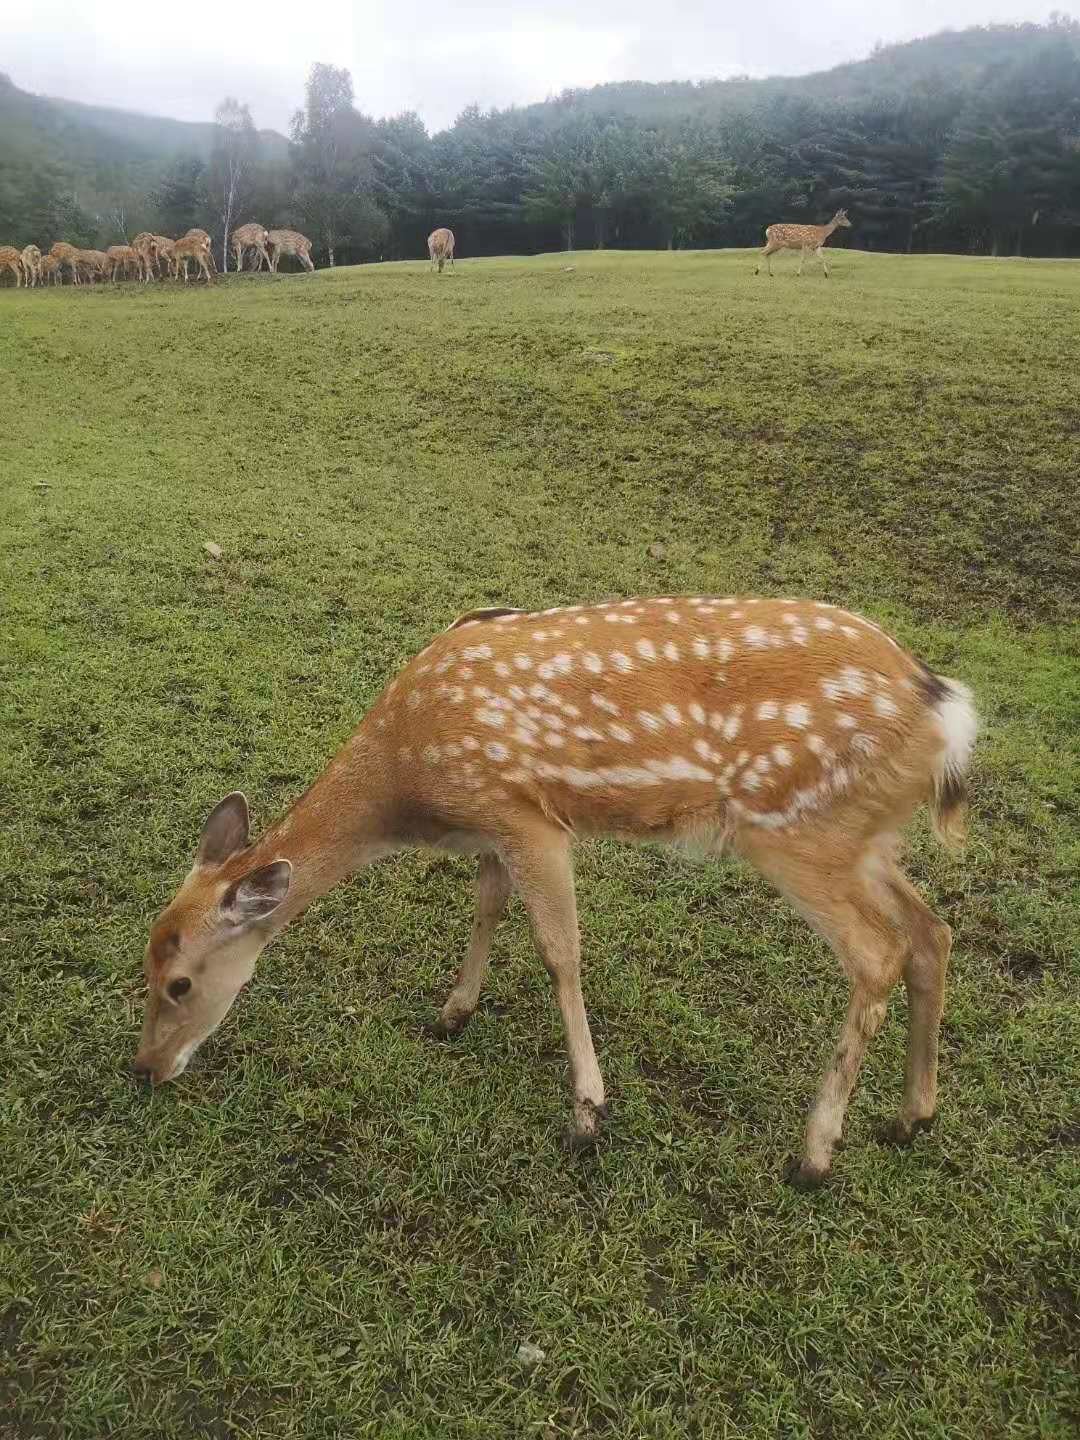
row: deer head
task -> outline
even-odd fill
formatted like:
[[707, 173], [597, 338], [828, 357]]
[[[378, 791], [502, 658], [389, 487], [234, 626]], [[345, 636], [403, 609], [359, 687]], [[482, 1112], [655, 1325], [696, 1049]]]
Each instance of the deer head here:
[[846, 209], [839, 209], [835, 214], [831, 223], [834, 228], [851, 228], [852, 223], [847, 215]]
[[220, 1025], [242, 987], [251, 979], [258, 956], [273, 934], [272, 918], [288, 892], [293, 868], [288, 859], [257, 864], [248, 848], [249, 814], [245, 796], [235, 792], [219, 802], [204, 824], [194, 865], [172, 901], [153, 923], [143, 966], [149, 987], [141, 1038], [132, 1070], [156, 1086], [182, 1075], [194, 1051]]

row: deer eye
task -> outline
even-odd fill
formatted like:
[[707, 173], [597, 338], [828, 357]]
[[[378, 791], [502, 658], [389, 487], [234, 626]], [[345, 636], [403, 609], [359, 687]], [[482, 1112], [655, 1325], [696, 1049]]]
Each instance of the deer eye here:
[[167, 993], [173, 1000], [178, 1000], [184, 996], [191, 988], [191, 979], [188, 977], [180, 977], [171, 981], [167, 987]]

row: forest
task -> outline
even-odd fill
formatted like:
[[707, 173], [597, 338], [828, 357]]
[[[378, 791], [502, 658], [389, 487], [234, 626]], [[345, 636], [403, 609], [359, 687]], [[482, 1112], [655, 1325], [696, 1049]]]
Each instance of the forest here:
[[312, 237], [319, 264], [422, 256], [427, 231], [444, 224], [456, 231], [458, 255], [528, 253], [577, 248], [705, 248], [756, 245], [774, 220], [819, 222], [844, 205], [854, 221], [846, 243], [875, 251], [1080, 256], [1080, 22], [1055, 14], [1045, 25], [982, 26], [877, 49], [864, 60], [803, 77], [607, 85], [565, 92], [541, 103], [504, 110], [465, 109], [450, 128], [432, 135], [415, 112], [377, 119], [365, 113], [348, 71], [325, 63], [314, 66], [288, 138], [257, 127], [243, 98], [229, 96], [202, 126], [28, 95], [1, 75], [0, 242], [20, 245], [65, 239], [82, 246], [122, 243], [141, 230], [177, 235], [196, 224], [212, 233], [220, 255], [224, 233], [244, 219], [297, 227]]

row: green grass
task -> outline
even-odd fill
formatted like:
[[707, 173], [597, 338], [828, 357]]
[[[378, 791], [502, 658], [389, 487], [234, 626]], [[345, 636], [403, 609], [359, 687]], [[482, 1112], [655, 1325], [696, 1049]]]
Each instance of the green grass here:
[[[843, 254], [828, 281], [785, 258], [755, 282], [747, 253], [583, 256], [463, 263], [440, 279], [411, 264], [195, 286], [0, 294], [0, 1435], [7, 1437], [574, 1437], [1069, 1437], [1080, 1423], [1080, 901], [1079, 265]], [[203, 815], [226, 790], [244, 788], [261, 823], [297, 796], [405, 658], [461, 610], [492, 603], [543, 606], [618, 593], [744, 590], [808, 594], [866, 609], [936, 666], [974, 685], [986, 725], [975, 767], [973, 841], [959, 860], [913, 836], [911, 871], [956, 932], [937, 1131], [901, 1155], [875, 1138], [898, 1102], [906, 1015], [901, 993], [870, 1055], [833, 1180], [810, 1198], [779, 1181], [845, 1006], [845, 987], [833, 959], [756, 877], [737, 867], [591, 843], [578, 857], [587, 997], [615, 1116], [597, 1156], [571, 1159], [559, 1147], [568, 1101], [558, 1016], [517, 907], [498, 937], [487, 1001], [456, 1045], [424, 1037], [469, 932], [471, 866], [454, 858], [404, 857], [331, 893], [266, 954], [252, 988], [180, 1082], [149, 1096], [130, 1080], [147, 924], [185, 873]], [[531, 1374], [514, 1359], [526, 1339], [547, 1353]]]

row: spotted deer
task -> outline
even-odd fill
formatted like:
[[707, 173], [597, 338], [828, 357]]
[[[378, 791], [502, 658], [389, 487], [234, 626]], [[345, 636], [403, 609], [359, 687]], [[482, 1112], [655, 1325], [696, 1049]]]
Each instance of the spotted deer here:
[[185, 284], [189, 281], [188, 264], [189, 259], [195, 260], [204, 279], [209, 284], [211, 280], [211, 256], [210, 245], [197, 234], [189, 234], [172, 243], [172, 255], [177, 277], [181, 263], [183, 264], [183, 277]]
[[40, 270], [42, 259], [41, 251], [37, 245], [29, 244], [21, 250], [21, 259], [26, 283], [31, 286], [37, 286], [40, 282]]
[[0, 246], [0, 274], [9, 269], [15, 275], [16, 288], [21, 287], [24, 281], [24, 272], [21, 252], [13, 246]]
[[[207, 264], [212, 274], [217, 274], [217, 268], [213, 253], [211, 237], [205, 230], [198, 228], [192, 228], [181, 238], [185, 240], [191, 239], [199, 241], [204, 248]], [[187, 266], [185, 261], [185, 277], [187, 273]]]
[[58, 284], [62, 279], [60, 262], [54, 255], [46, 253], [42, 258], [38, 268], [40, 284]]
[[442, 272], [444, 263], [448, 261], [453, 268], [455, 239], [452, 231], [444, 227], [435, 230], [428, 237], [428, 244], [430, 263], [433, 267], [437, 264], [438, 272]]
[[155, 234], [151, 236], [153, 257], [154, 262], [159, 268], [162, 274], [167, 273], [174, 278], [176, 274], [175, 243], [171, 238]]
[[82, 252], [66, 242], [55, 242], [48, 253], [57, 263], [62, 284], [63, 268], [67, 267], [71, 274], [72, 280], [75, 285], [80, 284], [79, 265], [79, 257]]
[[237, 792], [220, 801], [204, 825], [193, 868], [151, 929], [144, 967], [150, 990], [134, 1071], [155, 1084], [175, 1079], [229, 1010], [266, 944], [320, 895], [360, 868], [404, 847], [435, 847], [479, 857], [471, 944], [438, 1021], [444, 1034], [460, 1031], [476, 1011], [493, 935], [514, 890], [523, 901], [564, 1022], [573, 1094], [572, 1144], [593, 1143], [605, 1113], [605, 1093], [583, 1001], [571, 845], [577, 835], [691, 843], [712, 854], [731, 849], [757, 867], [831, 945], [852, 986], [847, 1016], [812, 1109], [793, 1183], [811, 1187], [827, 1174], [860, 1064], [900, 977], [907, 986], [910, 1019], [904, 1095], [891, 1135], [905, 1144], [931, 1123], [936, 1106], [938, 1034], [952, 933], [912, 888], [897, 859], [900, 832], [924, 801], [943, 841], [962, 838], [966, 811], [964, 775], [977, 724], [971, 694], [962, 684], [936, 675], [872, 622], [831, 605], [786, 599], [648, 598], [530, 612], [494, 609], [469, 613], [436, 638], [393, 679], [327, 767], [288, 812], [252, 844], [246, 800]]
[[269, 240], [269, 232], [260, 224], [251, 222], [234, 229], [230, 238], [230, 247], [235, 258], [235, 269], [242, 272], [247, 251], [253, 250], [257, 257], [258, 263], [255, 268], [261, 270], [264, 261], [268, 271], [272, 269], [267, 247]]
[[133, 270], [140, 277], [143, 273], [143, 265], [142, 256], [130, 245], [115, 245], [109, 247], [105, 253], [105, 263], [102, 268], [104, 277], [116, 281], [118, 272], [122, 271], [126, 274]]
[[155, 275], [155, 237], [149, 232], [142, 232], [135, 236], [131, 243], [131, 247], [138, 257], [143, 281], [147, 284]]
[[82, 273], [87, 282], [92, 282], [94, 278], [105, 279], [109, 268], [109, 258], [107, 253], [94, 249], [79, 249], [77, 253], [77, 267]]
[[[813, 251], [822, 264], [824, 274], [828, 279], [828, 269], [823, 247], [837, 228], [852, 228], [846, 210], [839, 209], [828, 224], [819, 226], [787, 224], [773, 224], [766, 228], [766, 244], [761, 253], [761, 258], [766, 260], [769, 275], [772, 276], [771, 261], [772, 254], [785, 249], [796, 249], [801, 252], [797, 275], [801, 276], [806, 256]], [[758, 275], [760, 269], [760, 259], [753, 274]]]
[[284, 255], [290, 255], [298, 259], [308, 272], [313, 272], [315, 268], [310, 256], [312, 241], [295, 230], [282, 229], [268, 231], [268, 243], [270, 251], [272, 271], [277, 271], [280, 258]]

